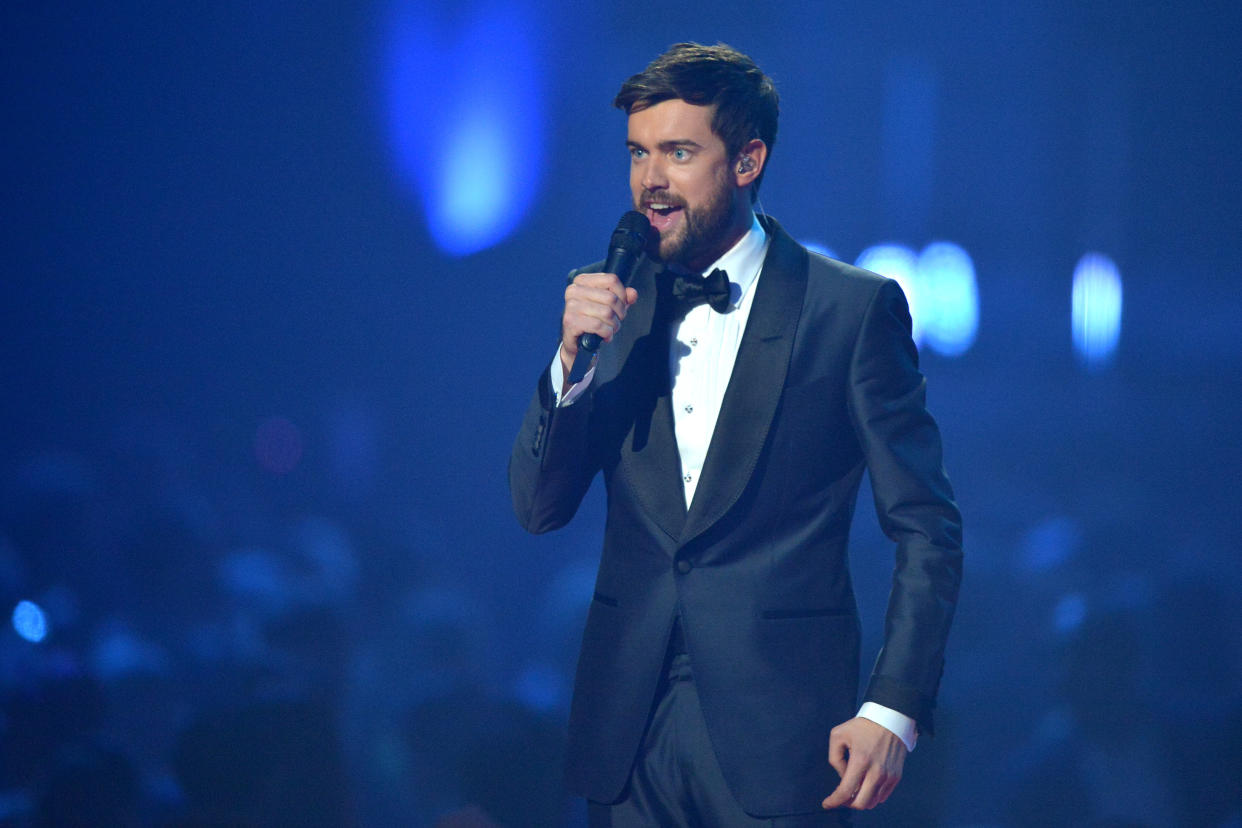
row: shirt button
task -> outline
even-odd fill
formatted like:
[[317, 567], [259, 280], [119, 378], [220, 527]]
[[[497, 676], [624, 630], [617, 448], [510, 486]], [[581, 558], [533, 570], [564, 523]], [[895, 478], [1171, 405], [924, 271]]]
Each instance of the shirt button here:
[[690, 483], [692, 480], [692, 475], [690, 474], [685, 474], [683, 477], [683, 481], [686, 483]]
[[693, 405], [691, 404], [686, 404], [684, 407], [684, 411], [687, 413], [692, 413], [694, 409]]
[[679, 572], [683, 574], [688, 573], [692, 568], [692, 564], [687, 560], [682, 559], [678, 561], [676, 565]]
[[698, 345], [698, 341], [697, 337], [694, 337], [689, 340], [689, 345], [693, 347], [697, 346]]

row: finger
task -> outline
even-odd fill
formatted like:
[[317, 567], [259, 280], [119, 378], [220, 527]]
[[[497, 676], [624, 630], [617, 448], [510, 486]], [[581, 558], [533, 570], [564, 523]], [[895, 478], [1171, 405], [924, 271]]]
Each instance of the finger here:
[[611, 337], [621, 326], [621, 318], [609, 308], [587, 303], [571, 303], [566, 306], [562, 320], [562, 339], [576, 339], [583, 333], [591, 333]]
[[822, 806], [826, 809], [842, 807], [850, 804], [858, 793], [864, 779], [865, 769], [860, 761], [855, 760], [849, 763], [838, 787], [823, 801]]
[[[567, 309], [574, 309], [594, 315], [598, 315], [606, 310], [619, 319], [623, 319], [630, 305], [623, 293], [620, 297], [610, 291], [601, 289], [575, 286], [571, 286], [566, 290], [565, 299]], [[588, 310], [594, 306], [594, 311]]]
[[879, 804], [878, 793], [885, 779], [883, 768], [878, 765], [872, 765], [869, 769], [850, 804], [851, 808], [858, 810], [868, 810]]
[[575, 283], [567, 286], [565, 293], [566, 299], [574, 298], [620, 307], [627, 307], [626, 294], [626, 289], [618, 285], [614, 287], [605, 285], [579, 284]]
[[563, 320], [563, 326], [568, 334], [573, 334], [576, 328], [594, 333], [601, 333], [597, 328], [599, 322], [607, 326], [609, 336], [616, 331], [625, 315], [626, 307], [609, 292], [589, 293], [576, 292], [567, 297]]
[[892, 794], [901, 778], [900, 775], [890, 775], [881, 787], [876, 802], [877, 805], [884, 803]]
[[611, 274], [600, 274], [604, 278], [596, 282], [592, 282], [582, 286], [592, 290], [607, 292], [607, 296], [596, 294], [599, 301], [611, 304], [618, 308], [623, 316], [625, 310], [636, 301], [637, 293], [634, 289], [625, 285], [616, 277]]
[[607, 273], [594, 273], [592, 274], [581, 274], [575, 278], [572, 284], [598, 289], [607, 290], [623, 300], [626, 288], [621, 281], [615, 274]]
[[609, 342], [620, 328], [620, 322], [613, 314], [579, 313], [567, 312], [563, 324], [564, 334], [562, 338], [563, 342], [577, 342], [583, 333], [588, 333], [597, 335], [604, 340]]
[[847, 744], [845, 739], [834, 730], [830, 734], [829, 757], [829, 763], [836, 771], [840, 777], [844, 778], [847, 767]]
[[566, 302], [566, 316], [573, 316], [577, 315], [587, 317], [598, 318], [611, 324], [620, 322], [624, 315], [625, 309], [614, 303], [602, 302], [587, 298], [573, 297]]
[[853, 787], [848, 787], [844, 781], [821, 803], [822, 808], [828, 810], [850, 806], [856, 795], [856, 789]]

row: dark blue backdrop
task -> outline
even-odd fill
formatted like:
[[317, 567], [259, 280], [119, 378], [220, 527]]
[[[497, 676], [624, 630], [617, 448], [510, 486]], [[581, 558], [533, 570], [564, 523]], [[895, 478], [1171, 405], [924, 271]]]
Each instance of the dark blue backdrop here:
[[[624, 117], [608, 106], [618, 83], [675, 40], [727, 41], [754, 56], [782, 90], [782, 125], [761, 200], [797, 236], [852, 260], [876, 242], [957, 242], [975, 262], [980, 316], [973, 347], [954, 359], [925, 349], [924, 365], [966, 522], [967, 575], [941, 696], [942, 734], [919, 745], [895, 798], [860, 825], [1242, 825], [1242, 631], [1236, 546], [1242, 365], [1233, 330], [1239, 313], [1240, 15], [1234, 3], [804, 4], [764, 9], [732, 0], [651, 8], [563, 2], [269, 2], [3, 5], [3, 298], [0, 307], [0, 608], [9, 622], [0, 633], [0, 822], [116, 817], [121, 824], [573, 824], [582, 814], [560, 794], [557, 767], [572, 668], [602, 527], [598, 493], [566, 531], [530, 539], [512, 521], [505, 484], [506, 453], [538, 371], [553, 354], [564, 271], [594, 258], [627, 201]], [[1071, 341], [1071, 280], [1077, 260], [1091, 250], [1112, 258], [1125, 286], [1120, 339], [1110, 360], [1088, 366]], [[875, 652], [892, 556], [863, 496], [852, 549], [870, 656]]]

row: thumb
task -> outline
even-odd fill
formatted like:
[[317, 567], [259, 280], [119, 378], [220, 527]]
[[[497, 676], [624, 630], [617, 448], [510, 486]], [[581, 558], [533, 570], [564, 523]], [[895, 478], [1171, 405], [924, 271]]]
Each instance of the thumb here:
[[625, 287], [625, 298], [628, 305], [633, 305], [637, 300], [637, 291], [631, 287]]

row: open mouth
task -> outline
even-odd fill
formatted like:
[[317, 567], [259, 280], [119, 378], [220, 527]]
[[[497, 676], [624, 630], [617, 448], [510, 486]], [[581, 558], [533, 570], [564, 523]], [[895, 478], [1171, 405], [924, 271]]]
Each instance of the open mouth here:
[[677, 214], [681, 212], [682, 206], [666, 202], [654, 201], [645, 202], [645, 212], [653, 228], [659, 231], [663, 231], [673, 223]]

